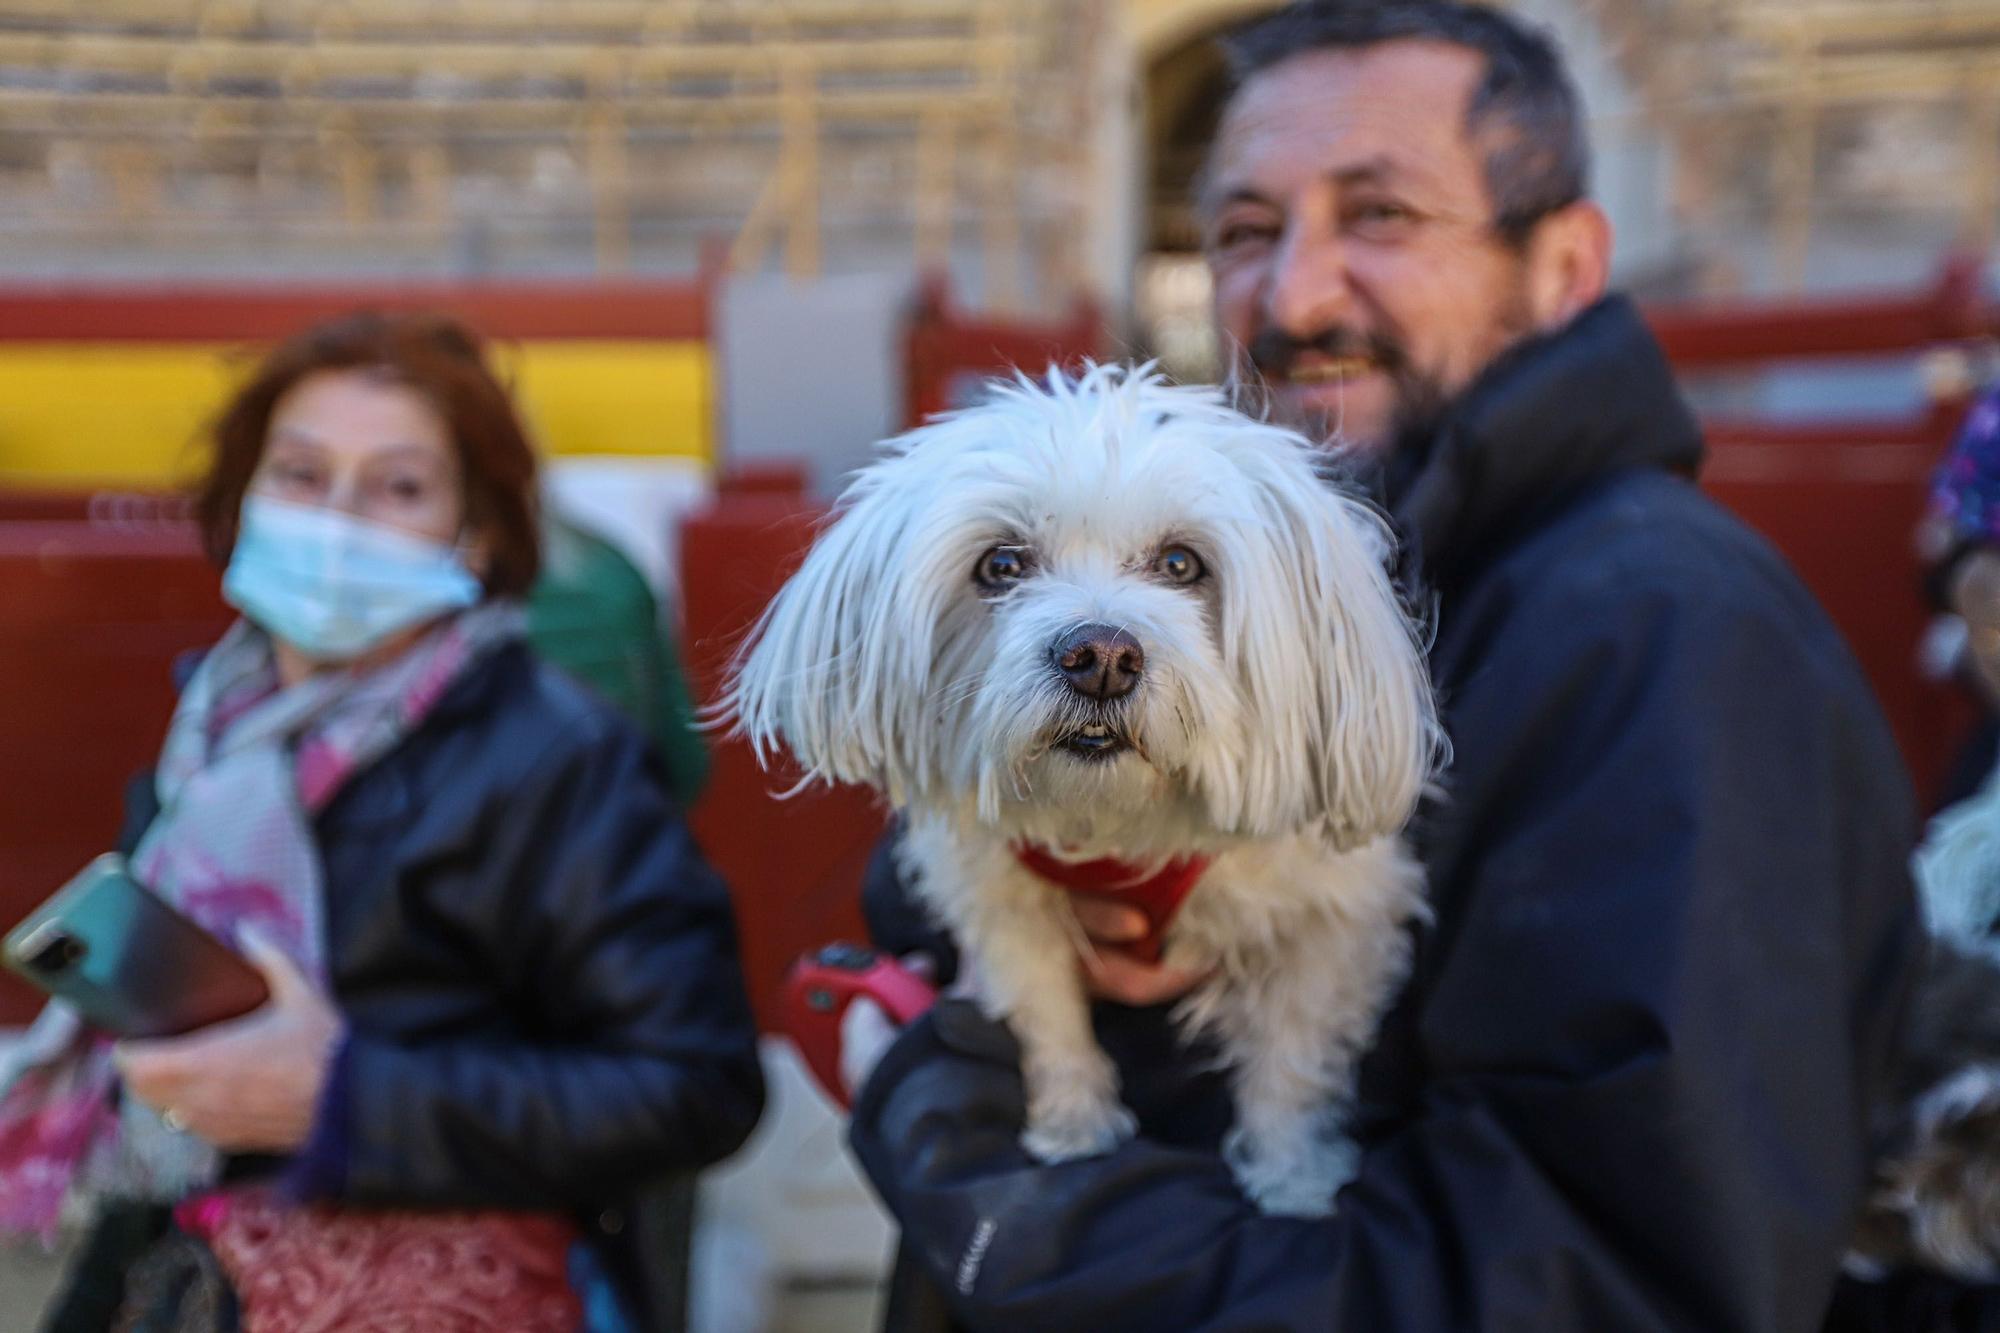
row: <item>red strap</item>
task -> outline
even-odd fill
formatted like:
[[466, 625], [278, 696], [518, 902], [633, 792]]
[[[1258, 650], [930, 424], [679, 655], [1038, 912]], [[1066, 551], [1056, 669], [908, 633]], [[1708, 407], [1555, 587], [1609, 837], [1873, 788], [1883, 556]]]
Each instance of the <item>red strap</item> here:
[[1149, 922], [1148, 934], [1123, 947], [1151, 964], [1160, 961], [1164, 935], [1179, 907], [1210, 864], [1210, 858], [1198, 855], [1169, 861], [1152, 873], [1111, 857], [1078, 862], [1061, 860], [1039, 846], [1016, 844], [1015, 855], [1025, 867], [1067, 891], [1111, 898], [1139, 909]]

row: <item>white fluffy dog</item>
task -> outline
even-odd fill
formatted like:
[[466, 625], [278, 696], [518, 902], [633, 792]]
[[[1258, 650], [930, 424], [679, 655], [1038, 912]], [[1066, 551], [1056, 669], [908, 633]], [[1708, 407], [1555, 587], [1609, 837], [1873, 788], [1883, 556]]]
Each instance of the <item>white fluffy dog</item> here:
[[1075, 954], [1076, 920], [1049, 867], [1105, 860], [1194, 882], [1165, 937], [1166, 961], [1209, 974], [1175, 1011], [1183, 1031], [1213, 1033], [1230, 1064], [1237, 1119], [1224, 1152], [1244, 1190], [1270, 1212], [1325, 1213], [1353, 1164], [1339, 1126], [1357, 1060], [1407, 966], [1407, 925], [1423, 911], [1420, 871], [1398, 838], [1442, 748], [1418, 639], [1385, 574], [1389, 535], [1374, 511], [1323, 480], [1306, 440], [1233, 411], [1218, 390], [1174, 386], [1145, 371], [1097, 365], [1077, 378], [995, 385], [991, 398], [896, 439], [850, 485], [833, 520], [748, 640], [723, 705], [762, 756], [781, 743], [817, 778], [876, 786], [908, 819], [903, 854], [919, 894], [967, 952], [983, 1005], [1011, 1025], [1023, 1049], [1028, 1150], [1048, 1161], [1104, 1152], [1133, 1132], [1111, 1061], [1096, 1044]]

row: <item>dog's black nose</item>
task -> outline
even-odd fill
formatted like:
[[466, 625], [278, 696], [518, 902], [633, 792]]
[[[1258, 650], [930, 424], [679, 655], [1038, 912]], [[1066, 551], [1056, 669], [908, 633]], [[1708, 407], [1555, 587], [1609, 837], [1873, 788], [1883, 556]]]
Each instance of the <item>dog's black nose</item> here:
[[1052, 661], [1070, 688], [1081, 695], [1102, 701], [1122, 697], [1136, 687], [1144, 669], [1144, 653], [1140, 644], [1128, 631], [1094, 623], [1080, 626], [1061, 637], [1051, 648]]

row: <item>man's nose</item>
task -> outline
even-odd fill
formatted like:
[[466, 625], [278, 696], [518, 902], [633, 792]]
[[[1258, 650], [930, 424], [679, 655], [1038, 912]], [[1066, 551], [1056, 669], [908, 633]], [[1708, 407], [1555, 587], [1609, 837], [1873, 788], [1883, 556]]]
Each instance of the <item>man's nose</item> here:
[[1302, 341], [1344, 321], [1350, 298], [1349, 278], [1344, 247], [1338, 237], [1295, 226], [1288, 227], [1274, 254], [1262, 296], [1264, 323]]

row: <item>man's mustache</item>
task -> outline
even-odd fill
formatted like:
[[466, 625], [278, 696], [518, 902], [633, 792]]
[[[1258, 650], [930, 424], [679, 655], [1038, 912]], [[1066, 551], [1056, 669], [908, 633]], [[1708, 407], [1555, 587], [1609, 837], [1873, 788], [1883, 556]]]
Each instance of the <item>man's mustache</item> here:
[[1366, 358], [1385, 371], [1393, 374], [1408, 362], [1400, 343], [1381, 333], [1364, 333], [1340, 326], [1329, 328], [1304, 340], [1276, 327], [1266, 326], [1255, 333], [1245, 349], [1251, 365], [1268, 379], [1286, 378], [1300, 356], [1311, 353], [1330, 359]]

